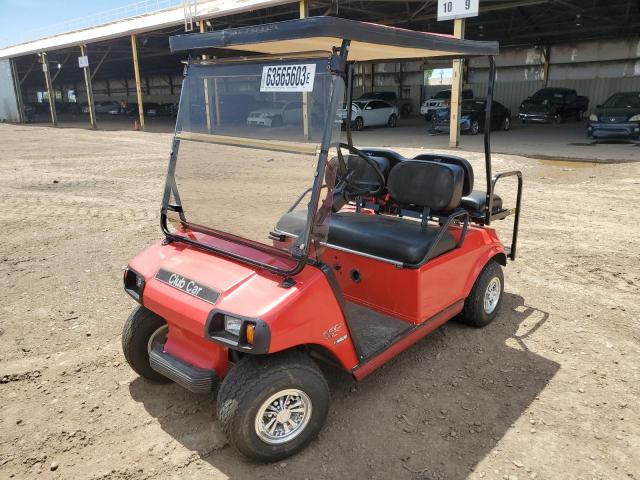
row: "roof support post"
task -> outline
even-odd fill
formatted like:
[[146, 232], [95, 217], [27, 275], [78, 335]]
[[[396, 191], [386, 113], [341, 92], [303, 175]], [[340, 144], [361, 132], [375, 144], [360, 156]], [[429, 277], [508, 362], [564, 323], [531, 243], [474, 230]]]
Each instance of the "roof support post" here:
[[15, 62], [15, 58], [10, 58], [10, 66], [12, 78], [14, 85], [14, 89], [16, 97], [18, 112], [19, 123], [26, 123], [25, 114], [22, 96], [20, 78], [19, 80], [17, 67]]
[[[203, 79], [204, 85], [205, 111], [206, 114], [207, 130], [208, 133], [212, 133], [211, 108], [210, 104], [209, 85], [209, 78]], [[206, 24], [205, 20], [199, 20], [199, 27], [201, 33], [206, 32]], [[216, 94], [216, 107], [218, 104], [217, 93], [217, 87], [214, 93]], [[202, 60], [207, 60], [207, 55], [202, 55]], [[219, 118], [219, 113], [217, 113], [217, 117]], [[219, 119], [218, 124], [219, 126]]]
[[[308, 92], [302, 92], [303, 119], [303, 134], [305, 139], [310, 140], [309, 117]], [[307, 0], [300, 0], [299, 5], [299, 13], [301, 19], [309, 17], [309, 6]]]
[[[83, 68], [84, 74], [86, 94], [87, 96], [87, 102], [89, 113], [90, 125], [92, 129], [97, 129], [95, 107], [92, 86], [92, 81], [93, 75], [91, 74], [90, 67], [88, 66]], [[79, 46], [81, 51], [81, 56], [88, 57], [87, 46], [83, 44]]]
[[57, 125], [57, 116], [55, 102], [55, 94], [53, 90], [52, 84], [46, 52], [42, 52], [41, 55], [42, 60], [42, 64], [48, 96], [52, 124], [55, 128]]
[[137, 44], [137, 34], [131, 34], [131, 41], [133, 57], [134, 72], [135, 76], [137, 98], [138, 104], [140, 127], [143, 131], [145, 126], [144, 119], [144, 110], [142, 93], [141, 82], [139, 67]]
[[[459, 142], [460, 131], [461, 97], [464, 61], [460, 59], [453, 60], [452, 77], [452, 85], [450, 107], [450, 130], [449, 147], [459, 147]], [[454, 21], [454, 38], [464, 39], [465, 30], [465, 19], [456, 18]]]
[[543, 72], [544, 86], [546, 87], [548, 86], [549, 76], [550, 63], [551, 45], [546, 45], [544, 51], [544, 59]]

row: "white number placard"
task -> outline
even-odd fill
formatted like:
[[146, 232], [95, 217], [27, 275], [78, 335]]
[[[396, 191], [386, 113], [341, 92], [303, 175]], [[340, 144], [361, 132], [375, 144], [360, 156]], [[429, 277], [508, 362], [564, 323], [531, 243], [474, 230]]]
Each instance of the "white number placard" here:
[[459, 18], [479, 16], [479, 0], [439, 0], [438, 3], [437, 21], [449, 20]]
[[315, 74], [315, 64], [298, 64], [296, 65], [263, 66], [260, 92], [311, 92], [313, 89]]
[[85, 68], [89, 66], [89, 63], [88, 56], [82, 56], [78, 57], [78, 62], [79, 68]]

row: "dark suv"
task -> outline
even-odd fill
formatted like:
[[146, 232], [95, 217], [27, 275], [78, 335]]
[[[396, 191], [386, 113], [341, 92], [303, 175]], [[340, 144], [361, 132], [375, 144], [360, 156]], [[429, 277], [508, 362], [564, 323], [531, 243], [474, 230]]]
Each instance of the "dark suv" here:
[[640, 136], [640, 92], [620, 92], [614, 94], [605, 101], [604, 104], [596, 106], [596, 109], [591, 113], [587, 127], [587, 134], [595, 139], [600, 138], [634, 138], [638, 139]]

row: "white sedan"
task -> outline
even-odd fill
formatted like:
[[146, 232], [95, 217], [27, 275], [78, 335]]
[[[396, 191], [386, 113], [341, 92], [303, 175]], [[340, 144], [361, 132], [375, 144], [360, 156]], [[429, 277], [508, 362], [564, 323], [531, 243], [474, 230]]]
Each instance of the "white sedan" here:
[[293, 101], [291, 102], [273, 102], [266, 107], [255, 110], [250, 112], [246, 121], [247, 125], [274, 127], [278, 127], [287, 124], [301, 124], [303, 120], [303, 106], [301, 101]]
[[[351, 124], [353, 129], [358, 131], [365, 127], [372, 126], [381, 126], [385, 125], [389, 127], [396, 127], [399, 112], [397, 107], [385, 101], [379, 100], [369, 100], [367, 101], [355, 101], [352, 103], [351, 116]], [[344, 122], [347, 117], [347, 110], [345, 106], [342, 111], [341, 116]]]

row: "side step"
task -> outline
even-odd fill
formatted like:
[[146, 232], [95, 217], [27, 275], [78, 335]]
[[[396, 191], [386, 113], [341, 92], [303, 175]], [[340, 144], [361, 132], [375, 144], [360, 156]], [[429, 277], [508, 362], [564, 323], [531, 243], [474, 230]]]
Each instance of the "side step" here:
[[156, 345], [149, 355], [150, 365], [152, 369], [161, 374], [185, 388], [195, 393], [202, 394], [210, 393], [212, 390], [217, 378], [215, 370], [202, 369], [188, 364], [178, 359], [164, 351], [164, 345]]

